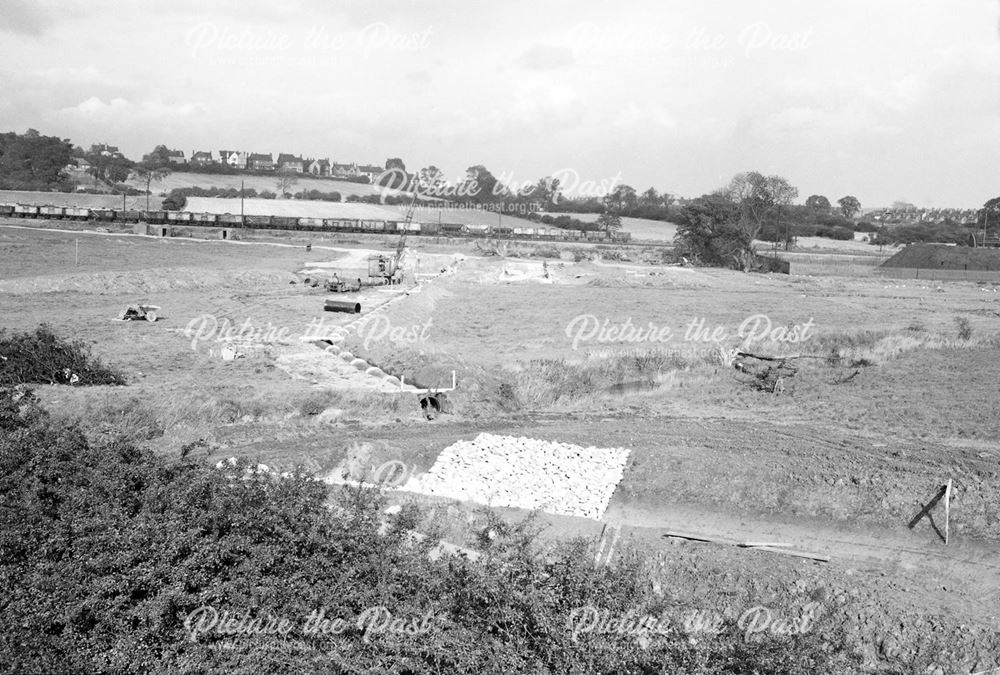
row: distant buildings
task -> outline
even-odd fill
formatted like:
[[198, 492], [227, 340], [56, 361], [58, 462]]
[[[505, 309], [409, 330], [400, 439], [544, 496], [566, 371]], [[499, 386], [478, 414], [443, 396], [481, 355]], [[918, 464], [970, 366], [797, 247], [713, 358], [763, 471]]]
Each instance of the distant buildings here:
[[190, 162], [184, 159], [183, 151], [170, 151], [170, 162], [177, 164], [188, 164], [193, 167], [208, 167], [214, 165], [225, 165], [237, 170], [260, 172], [269, 172], [283, 170], [320, 177], [326, 177], [346, 179], [357, 179], [363, 177], [372, 183], [384, 171], [379, 165], [333, 162], [327, 158], [306, 158], [288, 153], [278, 153], [276, 160], [271, 153], [260, 153], [230, 150], [219, 150], [217, 160], [210, 151], [197, 151], [192, 151]]
[[877, 225], [909, 225], [925, 223], [930, 224], [944, 224], [950, 222], [962, 225], [967, 224], [976, 224], [980, 209], [937, 208], [933, 209], [926, 209], [914, 207], [906, 208], [894, 208], [875, 210], [866, 214], [865, 219], [870, 220]]

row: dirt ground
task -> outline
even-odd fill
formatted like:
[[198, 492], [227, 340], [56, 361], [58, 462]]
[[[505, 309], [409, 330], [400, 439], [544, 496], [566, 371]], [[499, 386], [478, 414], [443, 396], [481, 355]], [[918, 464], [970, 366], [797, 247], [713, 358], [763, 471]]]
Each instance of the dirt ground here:
[[[485, 432], [632, 450], [627, 468], [602, 521], [542, 515], [546, 536], [598, 536], [606, 525], [622, 528], [622, 546], [642, 546], [681, 565], [684, 577], [662, 581], [672, 594], [693, 594], [716, 608], [818, 599], [875, 671], [920, 662], [931, 672], [984, 672], [1000, 666], [1000, 567], [996, 555], [1000, 534], [1000, 428], [992, 395], [1000, 378], [1000, 293], [994, 285], [905, 281], [868, 277], [753, 275], [615, 260], [621, 253], [513, 246], [497, 257], [475, 244], [408, 241], [405, 287], [361, 292], [362, 315], [322, 312], [327, 293], [303, 283], [303, 270], [356, 269], [367, 254], [356, 249], [393, 251], [397, 240], [312, 238], [309, 252], [299, 240], [220, 242], [32, 229], [7, 220], [0, 229], [0, 314], [5, 329], [21, 331], [48, 322], [57, 333], [85, 341], [96, 355], [125, 372], [128, 387], [38, 387], [38, 394], [54, 413], [91, 419], [95, 434], [122, 424], [165, 454], [204, 438], [211, 460], [244, 455], [283, 470], [300, 464], [328, 472], [365, 446], [362, 468], [396, 460], [416, 474], [429, 470], [442, 448]], [[759, 391], [733, 359], [738, 348], [764, 355], [806, 355], [779, 391]], [[451, 413], [426, 421], [415, 395], [384, 387], [386, 373], [426, 386], [449, 386], [453, 369], [458, 381]], [[941, 507], [909, 529], [908, 522], [949, 478], [953, 485], [948, 546], [940, 539]], [[457, 522], [475, 521], [477, 507], [399, 493], [393, 499], [424, 502]], [[122, 305], [141, 301], [161, 306], [156, 323], [114, 321]], [[606, 331], [626, 324], [669, 331], [667, 340], [627, 341]], [[748, 540], [780, 543], [829, 562], [737, 547]], [[745, 338], [763, 331], [764, 319], [786, 336], [808, 324], [809, 338], [795, 342]], [[301, 337], [348, 327], [335, 349]], [[454, 539], [468, 545], [470, 528], [457, 528]], [[712, 540], [700, 542], [664, 535], [677, 533]]]

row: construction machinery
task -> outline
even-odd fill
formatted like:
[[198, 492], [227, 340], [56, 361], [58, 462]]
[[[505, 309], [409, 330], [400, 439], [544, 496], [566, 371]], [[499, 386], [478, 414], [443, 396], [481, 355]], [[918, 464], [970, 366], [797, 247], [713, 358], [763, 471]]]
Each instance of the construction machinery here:
[[157, 312], [160, 308], [159, 306], [146, 304], [131, 304], [124, 307], [117, 318], [122, 321], [143, 320], [154, 322], [157, 320]]

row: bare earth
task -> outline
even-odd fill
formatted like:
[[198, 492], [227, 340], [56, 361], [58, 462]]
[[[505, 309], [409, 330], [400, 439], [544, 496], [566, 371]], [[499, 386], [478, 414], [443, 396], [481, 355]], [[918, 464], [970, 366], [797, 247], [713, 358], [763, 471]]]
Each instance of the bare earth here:
[[[363, 304], [362, 316], [322, 312], [327, 293], [302, 283], [304, 270], [358, 269], [370, 250], [392, 251], [397, 239], [349, 239], [297, 238], [232, 242], [34, 229], [14, 220], [0, 222], [0, 312], [5, 330], [29, 330], [46, 321], [56, 332], [85, 341], [96, 355], [125, 372], [128, 387], [37, 387], [43, 402], [58, 414], [87, 417], [98, 434], [101, 420], [125, 420], [164, 454], [200, 438], [211, 442], [211, 461], [242, 454], [280, 469], [306, 464], [321, 474], [347, 466], [358, 479], [388, 460], [403, 463], [408, 477], [421, 478], [449, 445], [488, 433], [591, 447], [629, 449], [625, 471], [604, 513], [593, 519], [541, 513], [547, 536], [598, 536], [606, 525], [621, 527], [621, 545], [646, 546], [683, 564], [690, 573], [662, 584], [721, 603], [817, 597], [867, 656], [869, 668], [888, 667], [901, 655], [924, 654], [944, 672], [977, 672], [1000, 666], [1000, 564], [995, 557], [1000, 536], [1000, 427], [991, 395], [1000, 379], [1000, 293], [993, 285], [888, 280], [876, 277], [750, 275], [732, 272], [641, 264], [636, 251], [621, 251], [626, 260], [529, 257], [527, 249], [489, 257], [474, 243], [438, 243], [411, 237], [404, 265], [408, 282], [400, 289], [370, 288], [350, 298]], [[778, 393], [756, 391], [726, 354], [739, 347], [758, 353], [810, 355]], [[454, 369], [459, 386], [447, 396], [454, 409], [429, 423], [415, 396], [383, 385], [393, 375], [424, 386], [448, 386]], [[906, 524], [949, 478], [954, 484], [948, 546], [925, 518], [911, 530]], [[643, 343], [580, 337], [588, 315], [601, 325], [669, 328], [670, 340]], [[605, 370], [651, 350], [675, 355], [641, 388]], [[812, 324], [811, 339], [795, 343], [744, 339], [739, 327], [760, 314], [775, 328]], [[475, 504], [398, 491], [395, 501], [416, 500], [459, 523], [475, 519]], [[154, 323], [114, 321], [122, 305], [139, 301], [160, 305], [162, 319]], [[300, 338], [312, 327], [347, 330], [335, 349]], [[735, 546], [747, 542], [773, 542], [830, 562]], [[715, 340], [686, 340], [692, 323], [717, 331]], [[471, 532], [456, 527], [453, 540], [468, 546]], [[685, 534], [713, 540], [702, 544], [663, 535]], [[959, 318], [967, 321], [972, 336], [958, 337]], [[223, 361], [223, 348], [235, 348], [243, 357]], [[944, 527], [939, 508], [933, 525]]]

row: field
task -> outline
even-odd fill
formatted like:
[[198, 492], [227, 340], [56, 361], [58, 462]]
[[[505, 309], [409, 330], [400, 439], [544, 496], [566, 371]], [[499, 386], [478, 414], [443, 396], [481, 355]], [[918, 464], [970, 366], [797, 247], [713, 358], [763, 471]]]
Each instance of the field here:
[[[74, 193], [0, 190], [0, 203], [4, 203], [64, 206], [75, 206], [89, 208], [104, 208], [121, 209], [123, 205], [122, 195]], [[146, 209], [146, 196], [127, 196], [124, 201], [126, 209]], [[150, 209], [159, 209], [162, 199], [152, 194], [149, 200]]]
[[[637, 218], [625, 217], [621, 221], [623, 230], [631, 233], [633, 239], [643, 241], [672, 242], [676, 233], [677, 225], [669, 222]], [[598, 219], [600, 214], [594, 213], [549, 213], [554, 217], [565, 215], [583, 222], [594, 222]]]
[[[265, 191], [278, 192], [277, 180], [276, 176], [260, 175], [233, 175], [186, 172], [173, 172], [150, 187], [155, 194], [165, 194], [174, 189], [189, 187], [216, 188], [226, 189], [230, 188], [239, 189], [242, 183], [247, 189], [253, 189], [259, 192]], [[382, 188], [368, 184], [301, 175], [290, 188], [291, 192], [306, 190], [318, 190], [322, 192], [338, 192], [345, 198], [350, 195], [365, 196], [382, 193]], [[146, 189], [144, 185], [132, 179], [129, 183], [138, 189]]]
[[[294, 239], [229, 242], [43, 230], [15, 220], [0, 222], [0, 293], [6, 330], [29, 330], [46, 321], [57, 333], [89, 343], [94, 354], [125, 372], [125, 387], [38, 386], [43, 404], [58, 415], [83, 417], [91, 435], [123, 428], [166, 455], [202, 438], [211, 446], [210, 462], [241, 455], [283, 471], [300, 464], [361, 479], [385, 461], [401, 462], [412, 477], [427, 474], [444, 448], [486, 433], [630, 451], [627, 467], [601, 520], [542, 512], [547, 537], [582, 536], [596, 540], [604, 527], [620, 528], [622, 545], [648, 546], [688, 571], [662, 583], [673, 598], [694, 594], [709, 607], [817, 602], [875, 672], [926, 672], [922, 665], [946, 663], [956, 673], [1000, 667], [1000, 569], [995, 556], [1000, 537], [1000, 425], [991, 395], [1000, 376], [1000, 293], [994, 284], [906, 282], [861, 276], [748, 275], [721, 270], [648, 264], [640, 248], [515, 243], [487, 255], [475, 242], [411, 240], [403, 260], [404, 286], [368, 288], [349, 298], [362, 304], [362, 315], [322, 312], [325, 293], [303, 279], [363, 267], [372, 252], [393, 250], [395, 239], [311, 237], [311, 251]], [[461, 524], [482, 517], [477, 505], [397, 491], [395, 502], [419, 501], [447, 515], [453, 541], [472, 547], [476, 538]], [[948, 546], [925, 518], [910, 530], [908, 522], [948, 479], [953, 483]], [[458, 388], [446, 394], [452, 409], [430, 422], [399, 378], [422, 388], [449, 388], [454, 370]], [[736, 351], [770, 357], [797, 356], [774, 387], [760, 389], [759, 362]], [[156, 323], [115, 321], [121, 305], [143, 301], [162, 307]], [[830, 562], [732, 546], [747, 541], [776, 543]], [[299, 339], [319, 327], [329, 333], [334, 346]], [[516, 520], [526, 512], [506, 507], [503, 517]], [[679, 533], [713, 540], [700, 543], [668, 535]]]
[[[245, 215], [267, 215], [324, 218], [338, 218], [404, 221], [408, 208], [404, 206], [301, 200], [244, 199], [242, 208]], [[438, 209], [427, 207], [414, 209], [413, 220], [417, 222], [438, 222], [483, 225], [503, 225], [507, 227], [538, 227], [537, 223], [525, 219], [473, 209]], [[186, 210], [194, 212], [219, 213], [240, 213], [241, 208], [240, 199], [229, 199], [192, 197], [187, 200]]]

